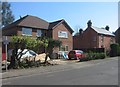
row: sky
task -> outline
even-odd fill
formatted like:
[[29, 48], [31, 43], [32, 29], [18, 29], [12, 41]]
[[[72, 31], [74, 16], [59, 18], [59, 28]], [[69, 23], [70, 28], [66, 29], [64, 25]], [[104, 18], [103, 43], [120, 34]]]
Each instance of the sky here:
[[64, 19], [75, 32], [75, 33], [78, 32], [78, 29], [81, 28], [84, 30], [86, 29], [88, 20], [91, 20], [92, 22], [92, 26], [99, 27], [99, 28], [104, 27], [107, 25], [110, 27], [110, 31], [113, 32], [115, 32], [117, 30], [118, 26], [118, 3], [116, 2], [10, 2], [11, 6], [11, 9], [14, 15], [16, 20], [20, 18], [20, 16], [31, 15], [36, 16], [45, 20], [49, 22], [58, 21], [56, 20]]

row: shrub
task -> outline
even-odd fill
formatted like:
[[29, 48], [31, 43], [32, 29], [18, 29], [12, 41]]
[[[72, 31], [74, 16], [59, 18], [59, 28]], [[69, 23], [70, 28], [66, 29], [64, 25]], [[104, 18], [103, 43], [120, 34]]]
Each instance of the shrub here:
[[120, 45], [116, 43], [117, 44], [111, 44], [110, 47], [111, 48], [110, 55], [111, 57], [120, 56]]
[[105, 53], [87, 53], [86, 56], [87, 60], [93, 60], [100, 59], [104, 59], [105, 57]]

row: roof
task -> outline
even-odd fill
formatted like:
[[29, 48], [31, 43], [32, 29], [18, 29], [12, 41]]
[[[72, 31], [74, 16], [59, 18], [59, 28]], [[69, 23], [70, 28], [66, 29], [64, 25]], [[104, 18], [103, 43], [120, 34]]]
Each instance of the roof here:
[[16, 26], [21, 26], [28, 27], [37, 28], [48, 29], [49, 23], [46, 21], [40, 18], [34, 16], [29, 15], [25, 16], [16, 21], [11, 24], [10, 24], [2, 29], [11, 27]]
[[120, 26], [115, 32], [115, 34], [119, 32], [120, 32]]
[[109, 31], [104, 28], [100, 28], [92, 26], [91, 28], [95, 30], [97, 33], [106, 35], [115, 36], [114, 34], [113, 34]]
[[40, 18], [34, 16], [28, 15], [25, 16], [14, 22], [4, 27], [3, 29], [8, 29], [15, 26], [29, 27], [34, 28], [47, 29], [53, 29], [59, 25], [59, 24], [64, 23], [67, 28], [69, 28], [70, 32], [73, 33], [74, 32], [71, 28], [65, 21], [66, 20], [61, 19], [63, 20], [59, 20], [54, 22], [50, 22], [50, 23]]
[[69, 29], [72, 34], [74, 31], [72, 29], [63, 18], [62, 20], [54, 21], [56, 22], [51, 22], [49, 25], [49, 29], [53, 29], [62, 23]]
[[64, 20], [62, 19], [63, 20], [59, 20], [54, 22], [50, 22], [49, 25], [49, 29], [51, 29], [57, 25]]

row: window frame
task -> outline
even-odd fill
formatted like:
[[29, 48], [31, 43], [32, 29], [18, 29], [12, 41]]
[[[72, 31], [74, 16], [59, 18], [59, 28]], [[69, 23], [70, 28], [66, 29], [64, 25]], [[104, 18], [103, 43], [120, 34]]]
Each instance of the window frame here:
[[[37, 37], [41, 37], [43, 33], [42, 34], [42, 30], [37, 29], [36, 35]], [[41, 35], [38, 35], [38, 31], [41, 31]]]
[[[25, 36], [32, 36], [32, 31], [32, 28], [22, 27], [22, 35]], [[31, 33], [31, 34], [29, 34], [28, 35], [28, 31], [26, 30], [31, 30], [29, 32], [30, 33]], [[27, 32], [26, 33], [26, 31], [27, 31]]]
[[[68, 38], [68, 32], [66, 31], [58, 31], [58, 37], [61, 38]], [[62, 34], [63, 34], [63, 35], [62, 36]], [[65, 34], [65, 35], [64, 36], [64, 34]]]

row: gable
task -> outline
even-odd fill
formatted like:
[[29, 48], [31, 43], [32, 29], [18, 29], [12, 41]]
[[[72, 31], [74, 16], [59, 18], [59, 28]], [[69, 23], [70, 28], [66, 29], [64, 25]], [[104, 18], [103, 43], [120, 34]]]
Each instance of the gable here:
[[69, 26], [65, 20], [61, 20], [54, 22], [50, 23], [49, 28], [50, 29], [56, 29], [56, 27], [60, 26], [62, 23], [66, 29], [72, 34], [74, 32], [70, 26]]

